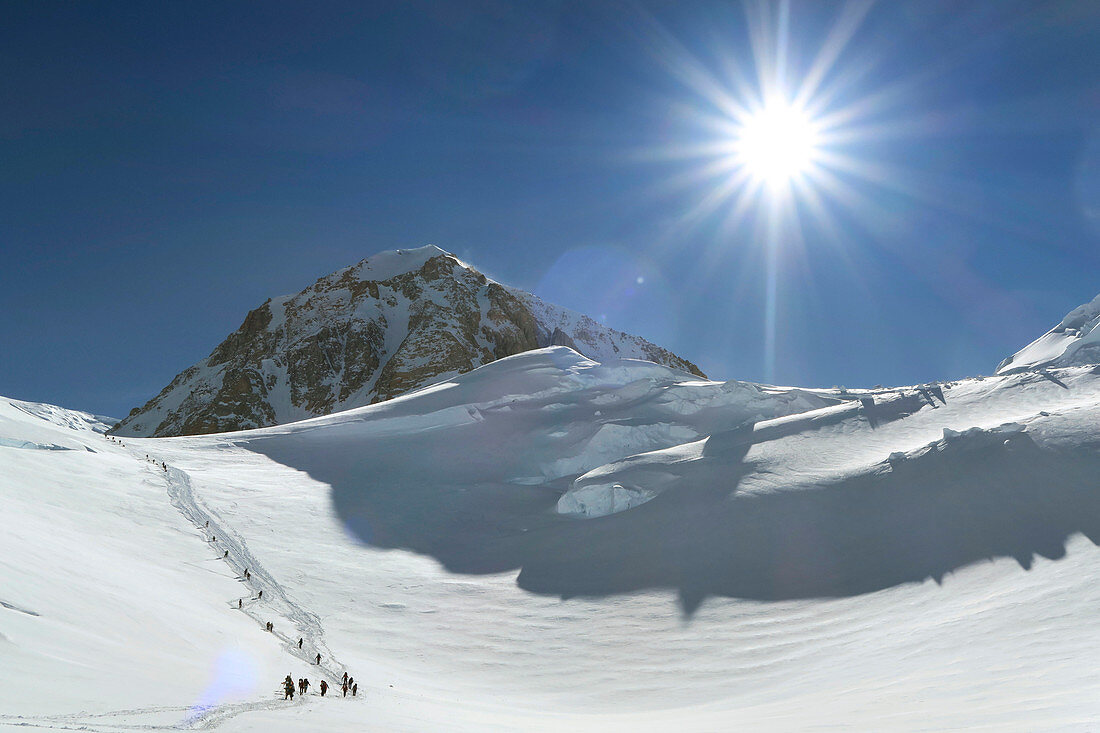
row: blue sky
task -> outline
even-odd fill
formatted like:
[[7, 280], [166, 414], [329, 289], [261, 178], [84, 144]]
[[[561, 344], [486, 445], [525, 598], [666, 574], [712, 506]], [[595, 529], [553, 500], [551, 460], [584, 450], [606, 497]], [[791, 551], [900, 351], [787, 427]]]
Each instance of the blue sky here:
[[[694, 361], [714, 377], [826, 386], [911, 383], [983, 373], [1100, 291], [1100, 5], [1088, 2], [919, 2], [811, 3], [429, 2], [387, 3], [10, 3], [0, 30], [0, 248], [0, 394], [120, 416], [156, 393], [179, 371], [206, 355], [265, 297], [298, 291], [325, 274], [382, 250], [432, 243], [454, 252], [492, 276], [651, 339]], [[836, 175], [843, 189], [819, 191], [826, 219], [796, 200], [787, 211], [775, 253], [774, 362], [763, 357], [769, 264], [761, 238], [762, 200], [731, 221], [732, 197], [701, 213], [700, 206], [724, 182], [682, 151], [714, 139], [719, 96], [737, 96], [732, 79], [756, 74], [751, 36], [788, 11], [786, 80], [793, 88], [812, 71], [825, 40], [844, 18], [859, 17], [852, 34], [823, 74], [831, 111], [851, 111], [835, 151], [857, 165]]]

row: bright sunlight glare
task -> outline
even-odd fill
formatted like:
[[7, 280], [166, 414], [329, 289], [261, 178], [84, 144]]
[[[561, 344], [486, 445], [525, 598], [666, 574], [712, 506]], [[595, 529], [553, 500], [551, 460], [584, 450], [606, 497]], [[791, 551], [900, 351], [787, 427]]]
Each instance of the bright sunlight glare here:
[[[774, 379], [780, 312], [780, 264], [802, 246], [802, 225], [811, 223], [823, 236], [816, 241], [843, 248], [842, 221], [836, 214], [837, 209], [862, 216], [876, 208], [860, 189], [866, 184], [908, 190], [889, 167], [861, 158], [857, 142], [862, 135], [894, 135], [893, 122], [882, 116], [873, 126], [861, 118], [881, 115], [898, 98], [892, 89], [860, 90], [858, 82], [866, 76], [865, 62], [853, 58], [841, 64], [842, 54], [874, 4], [874, 0], [846, 0], [814, 56], [791, 54], [793, 39], [791, 35], [791, 0], [743, 0], [752, 62], [733, 50], [712, 50], [698, 58], [661, 27], [653, 27], [654, 46], [672, 74], [686, 86], [697, 103], [686, 102], [687, 117], [703, 135], [698, 143], [674, 146], [663, 154], [698, 163], [664, 184], [670, 188], [705, 188], [695, 205], [681, 214], [682, 225], [691, 229], [717, 214], [721, 244], [751, 242], [764, 253], [764, 340], [762, 352], [765, 382]], [[751, 233], [740, 227], [746, 221], [752, 224]]]
[[737, 132], [735, 151], [738, 165], [744, 167], [752, 177], [773, 187], [783, 185], [807, 173], [814, 161], [818, 135], [814, 123], [803, 110], [782, 100], [772, 100], [761, 109], [745, 119]]

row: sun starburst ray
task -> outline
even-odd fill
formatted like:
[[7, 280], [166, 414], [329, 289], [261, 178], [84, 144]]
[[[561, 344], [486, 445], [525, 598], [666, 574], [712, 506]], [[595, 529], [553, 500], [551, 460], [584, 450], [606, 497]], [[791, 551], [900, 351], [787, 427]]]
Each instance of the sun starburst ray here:
[[885, 142], [940, 134], [944, 115], [920, 118], [900, 113], [909, 98], [935, 78], [936, 69], [920, 69], [893, 81], [881, 81], [884, 58], [865, 46], [857, 50], [854, 41], [875, 6], [874, 0], [848, 0], [827, 25], [822, 42], [809, 48], [789, 1], [746, 0], [742, 5], [749, 48], [740, 56], [727, 44], [722, 51], [693, 57], [672, 35], [654, 24], [651, 48], [693, 98], [686, 105], [670, 104], [677, 121], [690, 126], [696, 142], [665, 146], [653, 159], [686, 165], [686, 169], [668, 176], [658, 188], [664, 192], [698, 191], [695, 201], [678, 215], [675, 227], [682, 233], [701, 231], [705, 222], [716, 217], [718, 239], [708, 251], [738, 242], [761, 253], [765, 342], [763, 352], [765, 379], [774, 376], [783, 276], [782, 269], [813, 260], [808, 242], [831, 248], [856, 273], [855, 263], [845, 249], [845, 229], [854, 226], [875, 238], [895, 225], [898, 216], [882, 204], [896, 200], [940, 206], [947, 211], [963, 208], [974, 198], [931, 180], [926, 173], [878, 159]]
[[874, 0], [858, 0], [847, 4], [834, 24], [822, 46], [801, 83], [794, 99], [795, 104], [806, 107], [815, 96], [826, 77], [833, 69], [839, 57], [863, 22], [867, 14], [874, 4]]

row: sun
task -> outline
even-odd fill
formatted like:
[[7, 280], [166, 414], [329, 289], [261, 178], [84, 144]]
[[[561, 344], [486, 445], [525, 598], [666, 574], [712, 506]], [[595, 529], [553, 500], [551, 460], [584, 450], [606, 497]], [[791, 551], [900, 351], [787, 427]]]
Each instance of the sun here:
[[756, 111], [747, 115], [735, 132], [734, 156], [736, 164], [755, 180], [774, 188], [783, 186], [802, 177], [810, 171], [816, 158], [819, 135], [813, 120], [804, 110], [782, 99], [772, 99]]
[[[696, 200], [672, 223], [687, 233], [713, 231], [713, 246], [706, 255], [717, 262], [731, 246], [753, 246], [763, 255], [763, 374], [766, 382], [774, 380], [780, 317], [781, 267], [806, 250], [804, 233], [812, 231], [814, 244], [831, 247], [847, 258], [845, 228], [856, 221], [878, 225], [879, 204], [867, 192], [872, 186], [923, 199], [933, 197], [907, 181], [905, 172], [887, 163], [866, 158], [869, 153], [883, 149], [880, 143], [927, 129], [922, 123], [893, 117], [911, 82], [907, 81], [876, 88], [862, 86], [877, 65], [877, 59], [862, 52], [844, 55], [874, 5], [874, 0], [845, 0], [815, 54], [807, 39], [793, 32], [790, 0], [742, 0], [749, 43], [729, 47], [713, 46], [696, 55], [660, 25], [649, 25], [654, 52], [686, 94], [668, 108], [687, 123], [683, 140], [654, 150], [656, 159], [688, 162], [678, 174], [661, 178], [657, 189], [676, 193], [692, 188]], [[680, 237], [667, 236], [668, 246], [679, 245]]]

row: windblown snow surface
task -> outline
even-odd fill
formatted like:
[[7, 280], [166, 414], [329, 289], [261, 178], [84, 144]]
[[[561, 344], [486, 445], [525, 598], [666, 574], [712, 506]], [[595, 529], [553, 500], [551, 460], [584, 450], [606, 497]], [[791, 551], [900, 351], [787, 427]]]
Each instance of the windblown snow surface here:
[[[562, 346], [507, 358], [392, 401], [288, 425], [214, 436], [111, 441], [94, 416], [0, 399], [0, 691], [0, 728], [117, 731], [169, 726], [239, 730], [490, 730], [1095, 729], [1100, 719], [1100, 551], [1100, 372], [1080, 366], [885, 391], [806, 390], [703, 381], [652, 363], [627, 360], [597, 364]], [[315, 695], [321, 674], [333, 684], [345, 669], [360, 683], [357, 698]], [[305, 700], [283, 701], [277, 687], [286, 673], [315, 685]]]

